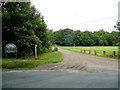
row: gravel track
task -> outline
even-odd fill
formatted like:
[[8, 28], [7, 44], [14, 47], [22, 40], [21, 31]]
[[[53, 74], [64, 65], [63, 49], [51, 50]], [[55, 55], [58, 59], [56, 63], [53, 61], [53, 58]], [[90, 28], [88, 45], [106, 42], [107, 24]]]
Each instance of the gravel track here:
[[80, 70], [92, 72], [118, 72], [118, 60], [114, 59], [100, 57], [89, 55], [78, 53], [66, 50], [59, 48], [59, 51], [62, 52], [63, 56], [64, 54], [64, 60], [62, 62], [56, 63], [52, 63], [36, 67], [37, 68], [31, 69], [34, 70]]

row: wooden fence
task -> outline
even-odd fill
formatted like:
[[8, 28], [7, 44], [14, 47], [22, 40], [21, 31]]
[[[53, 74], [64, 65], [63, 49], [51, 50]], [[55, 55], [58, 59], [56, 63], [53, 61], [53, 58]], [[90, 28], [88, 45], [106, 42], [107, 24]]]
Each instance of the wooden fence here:
[[[97, 50], [92, 51], [94, 50], [84, 50], [86, 49], [82, 50], [81, 48], [80, 52], [83, 53], [87, 54], [91, 54], [98, 55]], [[107, 55], [107, 51], [103, 51], [102, 55], [103, 53], [103, 55]], [[111, 51], [114, 52], [111, 54], [115, 56], [117, 51]], [[86, 53], [86, 52], [87, 52], [88, 53]]]

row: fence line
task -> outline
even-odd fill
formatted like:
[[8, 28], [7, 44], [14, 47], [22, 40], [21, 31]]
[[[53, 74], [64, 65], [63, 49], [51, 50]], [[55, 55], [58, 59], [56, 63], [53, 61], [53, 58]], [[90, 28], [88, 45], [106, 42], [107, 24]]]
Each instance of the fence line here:
[[[82, 53], [91, 54], [93, 53], [94, 55], [98, 55], [98, 52], [96, 52], [100, 50], [93, 50], [95, 51], [89, 50], [87, 50], [83, 49], [85, 50], [80, 49], [81, 54]], [[112, 51], [114, 52], [110, 55], [114, 55], [115, 56], [116, 55], [116, 51]], [[107, 55], [107, 53], [104, 49], [103, 54], [103, 55]], [[87, 51], [88, 51], [88, 52], [87, 53]]]

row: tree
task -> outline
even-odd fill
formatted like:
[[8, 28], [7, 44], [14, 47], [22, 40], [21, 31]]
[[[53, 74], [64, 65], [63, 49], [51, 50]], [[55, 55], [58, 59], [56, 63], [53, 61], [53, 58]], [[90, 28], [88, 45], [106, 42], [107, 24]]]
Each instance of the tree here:
[[20, 57], [32, 55], [34, 54], [34, 45], [37, 44], [39, 48], [40, 47], [49, 47], [48, 43], [47, 32], [48, 31], [47, 28], [46, 24], [45, 24], [43, 16], [42, 17], [35, 8], [36, 7], [32, 6], [30, 2], [5, 2], [7, 3], [3, 3], [2, 8], [2, 18], [3, 22], [2, 25], [2, 29], [3, 43], [2, 41], [3, 47], [3, 56], [4, 54], [4, 48], [7, 43], [13, 43], [17, 45], [18, 49], [18, 54]]
[[66, 28], [67, 29], [62, 29], [58, 31], [54, 32], [55, 43], [59, 45], [65, 46], [69, 46], [73, 45], [73, 30]]
[[94, 42], [92, 32], [89, 31], [85, 31], [81, 33], [82, 35], [82, 45], [89, 46], [94, 45]]
[[118, 45], [118, 44], [120, 41], [120, 36], [119, 32], [115, 31], [112, 31], [110, 37], [111, 35], [109, 42], [111, 42], [111, 45], [115, 46], [113, 45]]
[[82, 45], [82, 38], [81, 31], [79, 30], [75, 31], [74, 32], [74, 43], [77, 47], [78, 46]]
[[105, 46], [103, 45], [108, 45], [108, 39], [107, 41], [109, 33], [104, 31], [103, 29], [95, 32], [94, 33], [94, 37], [95, 45], [100, 45]]

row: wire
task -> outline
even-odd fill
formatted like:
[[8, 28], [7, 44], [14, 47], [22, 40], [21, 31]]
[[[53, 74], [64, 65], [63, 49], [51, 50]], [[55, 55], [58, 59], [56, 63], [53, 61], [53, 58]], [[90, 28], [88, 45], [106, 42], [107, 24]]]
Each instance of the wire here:
[[113, 16], [111, 17], [103, 18], [91, 21], [81, 23], [81, 24], [92, 23], [101, 21], [110, 19], [119, 17], [117, 16]]
[[[117, 18], [119, 16], [111, 16], [113, 17], [109, 17], [98, 19], [90, 21], [88, 21], [77, 24], [65, 26], [61, 26], [63, 27], [67, 27], [74, 26], [82, 24], [93, 23], [102, 21], [110, 19]], [[57, 28], [57, 27], [56, 26], [56, 28]]]

